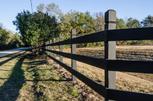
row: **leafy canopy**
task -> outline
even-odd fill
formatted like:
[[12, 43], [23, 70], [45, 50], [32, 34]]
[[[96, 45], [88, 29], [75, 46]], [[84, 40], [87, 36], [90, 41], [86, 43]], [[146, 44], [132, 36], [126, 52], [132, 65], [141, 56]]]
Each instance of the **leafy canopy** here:
[[53, 15], [52, 17], [47, 14], [48, 13], [39, 12], [35, 12], [31, 14], [29, 11], [24, 11], [20, 13], [19, 13], [16, 18], [17, 19], [13, 22], [17, 27], [17, 28], [19, 31], [26, 46], [38, 46], [42, 45], [45, 41], [49, 40], [53, 37], [51, 36], [57, 36], [55, 32], [53, 31], [57, 29], [57, 22], [55, 17]]

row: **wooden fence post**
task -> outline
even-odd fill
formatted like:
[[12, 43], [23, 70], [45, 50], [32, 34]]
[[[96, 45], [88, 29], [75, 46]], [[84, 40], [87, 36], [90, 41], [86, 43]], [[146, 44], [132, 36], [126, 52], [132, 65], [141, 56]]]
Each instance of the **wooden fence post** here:
[[[108, 41], [107, 39], [108, 35], [107, 34], [107, 30], [116, 29], [116, 11], [114, 10], [108, 10], [105, 14], [105, 25], [106, 35], [105, 39], [106, 38], [104, 42], [105, 58], [104, 56], [105, 60], [110, 59], [116, 59], [116, 42], [114, 41]], [[116, 72], [112, 71], [109, 71], [107, 68], [108, 66], [106, 61], [105, 78], [105, 87], [108, 88], [115, 89], [115, 82], [116, 76]], [[107, 95], [105, 99], [107, 101], [108, 101]], [[111, 101], [110, 99], [109, 101]]]
[[[50, 45], [51, 41], [51, 40], [49, 40], [48, 42]], [[48, 46], [48, 48], [50, 51], [50, 46]], [[48, 55], [50, 55], [50, 53], [48, 51]]]
[[[53, 34], [53, 41], [52, 39], [53, 42], [51, 43], [56, 43], [57, 41], [55, 38], [54, 32]], [[58, 58], [57, 54], [52, 53], [52, 55], [55, 59]], [[56, 46], [51, 46], [51, 50], [57, 51], [56, 50]], [[53, 63], [55, 66], [59, 66], [58, 65], [54, 60]]]
[[[53, 47], [55, 46], [49, 46], [49, 50], [53, 50]], [[54, 56], [54, 54], [50, 52], [49, 53], [50, 56]], [[50, 44], [53, 43], [53, 39], [49, 41]], [[52, 59], [52, 64], [54, 64], [55, 63]]]
[[[59, 47], [59, 51], [62, 52], [63, 52], [63, 46], [61, 44]], [[63, 61], [63, 57], [59, 55], [59, 59], [62, 63]], [[59, 35], [59, 41], [61, 41], [62, 37], [62, 35]], [[60, 65], [59, 66], [60, 68]]]
[[[76, 44], [71, 44], [71, 54], [76, 54]], [[76, 69], [76, 60], [71, 59], [71, 66], [75, 71]], [[71, 39], [76, 37], [76, 29], [72, 29], [71, 35]], [[76, 81], [75, 75], [74, 77], [72, 74], [72, 80], [75, 81]]]
[[[45, 53], [47, 48], [48, 50], [48, 46], [45, 46]], [[45, 42], [46, 43], [46, 45], [49, 44], [49, 41]], [[46, 62], [47, 60], [47, 55], [46, 57]], [[47, 54], [48, 54], [48, 53], [47, 52]]]

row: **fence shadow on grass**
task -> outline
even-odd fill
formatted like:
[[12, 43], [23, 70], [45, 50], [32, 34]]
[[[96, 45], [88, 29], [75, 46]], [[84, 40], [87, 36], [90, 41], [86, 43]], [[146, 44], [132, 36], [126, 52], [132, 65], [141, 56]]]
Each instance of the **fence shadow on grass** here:
[[37, 61], [25, 62], [24, 63], [24, 64], [37, 65], [42, 65], [47, 63], [47, 61], [45, 60], [37, 60]]
[[[6, 59], [0, 62], [0, 66], [10, 61], [10, 60], [13, 60], [14, 58], [17, 58], [19, 55], [22, 55], [17, 53], [14, 54], [12, 54], [6, 57], [10, 57], [8, 59]], [[0, 57], [0, 59], [4, 57]], [[4, 56], [5, 57], [5, 56]]]
[[23, 62], [25, 57], [23, 57], [25, 56], [21, 57], [15, 65], [10, 76], [7, 80], [0, 88], [0, 101], [16, 101], [17, 98], [19, 94], [19, 92], [23, 85], [25, 81], [24, 74], [23, 70], [21, 69], [22, 65]]
[[[32, 80], [27, 80], [27, 79], [24, 81], [29, 82], [63, 82], [72, 81], [72, 78], [65, 78], [61, 79], [63, 78], [57, 79], [52, 79], [54, 78], [46, 79], [42, 79], [36, 77], [38, 75], [37, 74], [36, 71], [39, 71], [37, 70], [42, 71], [44, 70], [47, 71], [45, 70], [52, 71], [52, 68], [46, 68], [42, 67], [39, 65], [44, 65], [49, 63], [47, 62], [46, 58], [42, 57], [44, 58], [38, 57], [39, 60], [33, 60], [33, 56], [31, 55], [27, 55], [27, 59], [28, 58], [33, 61], [28, 62], [24, 62], [24, 64], [28, 64], [32, 66], [31, 67], [27, 69], [30, 70], [31, 69], [34, 73], [33, 77], [34, 76], [35, 78]], [[37, 67], [39, 66], [40, 66], [41, 67]]]

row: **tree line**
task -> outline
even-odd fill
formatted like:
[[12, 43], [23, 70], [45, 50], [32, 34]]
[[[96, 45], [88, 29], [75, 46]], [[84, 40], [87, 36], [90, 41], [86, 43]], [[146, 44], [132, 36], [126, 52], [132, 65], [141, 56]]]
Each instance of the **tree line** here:
[[[23, 11], [19, 13], [18, 14], [13, 22], [19, 32], [19, 36], [24, 46], [30, 46], [35, 47], [43, 45], [47, 41], [51, 40], [53, 42], [66, 39], [70, 38], [71, 30], [75, 28], [77, 32], [76, 32], [78, 37], [79, 36], [96, 32], [104, 30], [104, 16], [102, 12], [98, 12], [94, 14], [92, 14], [89, 12], [81, 12], [72, 10], [66, 13], [63, 13], [59, 6], [56, 4], [52, 3], [47, 5], [43, 4], [39, 4], [36, 11], [32, 13], [30, 11], [26, 10]], [[131, 17], [126, 20], [125, 20], [121, 18], [117, 18], [117, 29], [135, 28], [148, 27], [153, 27], [153, 16], [150, 15], [146, 17], [145, 16], [144, 20], [140, 21], [136, 19]], [[117, 43], [118, 44], [128, 45], [139, 44], [152, 44], [152, 42], [150, 41], [128, 41], [126, 42], [122, 41]], [[92, 46], [99, 46], [103, 44], [101, 43], [92, 43], [87, 44], [83, 44], [77, 46], [79, 47]]]
[[6, 30], [8, 29], [3, 28], [2, 24], [0, 24], [0, 50], [11, 49], [11, 48], [15, 48], [19, 47], [23, 45], [22, 40], [21, 42], [20, 37], [18, 33], [15, 33], [15, 34], [10, 31]]

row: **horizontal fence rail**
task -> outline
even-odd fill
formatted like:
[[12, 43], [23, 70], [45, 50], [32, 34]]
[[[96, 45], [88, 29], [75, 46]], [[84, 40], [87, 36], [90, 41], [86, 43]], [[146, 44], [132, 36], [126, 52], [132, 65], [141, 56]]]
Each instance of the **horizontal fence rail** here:
[[71, 39], [69, 39], [62, 41], [54, 43], [48, 44], [45, 46], [53, 46], [62, 45], [75, 44], [86, 43], [97, 42], [104, 41], [104, 36], [105, 38], [104, 34], [105, 35], [104, 33], [106, 32], [102, 31], [100, 32], [94, 33], [87, 35], [82, 36]]
[[68, 53], [60, 52], [52, 50], [47, 50], [46, 48], [46, 51], [51, 52], [55, 54], [63, 56], [67, 58], [73, 59], [87, 64], [98, 67], [99, 68], [105, 69], [104, 68], [104, 61], [105, 63], [104, 59], [95, 58], [87, 56], [79, 55]]
[[127, 29], [113, 30], [109, 30], [107, 33], [107, 40], [110, 41], [119, 41], [134, 40], [152, 40], [153, 38], [153, 28], [151, 27], [149, 28], [137, 28]]
[[108, 98], [112, 100], [123, 101], [144, 101], [144, 100], [148, 101], [152, 101], [153, 99], [152, 95], [150, 94], [137, 93], [133, 92], [123, 91], [119, 90], [107, 89], [103, 86], [88, 78], [82, 74], [77, 71], [73, 69], [69, 66], [52, 57], [53, 56], [50, 56], [46, 53], [45, 53], [48, 57], [52, 59], [67, 70], [78, 78], [83, 82], [93, 89], [94, 90], [101, 95], [105, 97], [106, 96], [106, 92], [107, 92]]
[[107, 94], [108, 96], [107, 97], [112, 100], [121, 101], [153, 101], [153, 95], [151, 94], [136, 93], [136, 92], [123, 91], [111, 89], [107, 89]]
[[115, 71], [132, 72], [145, 73], [153, 73], [153, 61], [137, 61], [123, 60], [108, 60], [107, 62], [108, 66], [108, 70]]
[[68, 71], [74, 75], [78, 78], [83, 82], [93, 89], [101, 95], [104, 96], [106, 96], [106, 91], [105, 87], [99, 84], [85, 76], [77, 71], [73, 69], [69, 66], [52, 57], [52, 56], [47, 55], [47, 56], [56, 62], [63, 67]]
[[99, 42], [107, 40], [108, 41], [120, 41], [135, 40], [152, 40], [153, 38], [153, 28], [151, 27], [149, 28], [134, 28], [128, 29], [112, 30], [108, 30], [95, 33], [94, 33], [87, 35], [82, 36], [71, 39], [69, 39], [62, 41], [54, 43], [48, 44], [45, 46], [54, 46], [61, 45], [76, 44], [84, 43]]
[[131, 72], [147, 73], [153, 73], [153, 61], [137, 61], [121, 60], [105, 60], [101, 58], [97, 58], [81, 55], [74, 54], [61, 52], [57, 51], [51, 50], [46, 49], [46, 51], [59, 55], [64, 56], [64, 57], [72, 59], [85, 63], [99, 68], [104, 69], [105, 65], [105, 62], [108, 66], [108, 68], [106, 69], [113, 71]]
[[[46, 49], [45, 49], [47, 56], [63, 67], [67, 70], [73, 75], [75, 76], [83, 82], [105, 98], [106, 101], [112, 100], [123, 101], [153, 101], [153, 94], [138, 93], [134, 92], [117, 90], [115, 88], [115, 71], [127, 72], [148, 73], [153, 73], [153, 61], [142, 61], [122, 60], [117, 60], [115, 54], [116, 56], [116, 48], [115, 50], [116, 45], [116, 41], [140, 40], [153, 40], [153, 27], [147, 28], [143, 28], [123, 29], [118, 29], [120, 30], [112, 29], [116, 27], [115, 21], [116, 23], [116, 14], [114, 10], [110, 10], [105, 13], [105, 27], [106, 27], [104, 31], [94, 33], [87, 35], [76, 37], [72, 37], [74, 33], [74, 30], [72, 35], [72, 32], [71, 34], [71, 38], [63, 41], [52, 43], [48, 43], [44, 46], [41, 47], [43, 47], [47, 46]], [[61, 52], [63, 50], [60, 48], [61, 51], [57, 51], [52, 48], [54, 46], [68, 45], [86, 43], [90, 43], [92, 42], [104, 42], [104, 46], [105, 57], [104, 59], [100, 58], [96, 58], [77, 54], [75, 54], [76, 52], [75, 47], [71, 47], [71, 53]], [[61, 56], [71, 59], [71, 64], [76, 62], [74, 62], [74, 60], [78, 61], [97, 67], [101, 69], [104, 69], [105, 77], [105, 85], [103, 86], [99, 84], [80, 73], [74, 68], [73, 67], [73, 65], [69, 66], [65, 64], [61, 61]], [[56, 54], [60, 56], [60, 60], [55, 59], [54, 57], [48, 54], [47, 53], [52, 53]], [[47, 47], [50, 47], [49, 50]], [[76, 67], [75, 63], [74, 67]]]

